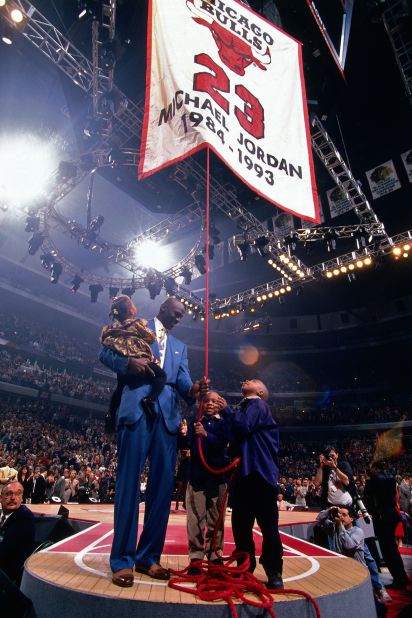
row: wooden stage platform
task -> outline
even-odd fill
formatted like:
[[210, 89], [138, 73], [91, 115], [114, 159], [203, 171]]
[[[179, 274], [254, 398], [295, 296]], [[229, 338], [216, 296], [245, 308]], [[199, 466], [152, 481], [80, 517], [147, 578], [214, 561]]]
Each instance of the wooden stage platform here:
[[[109, 556], [113, 530], [113, 507], [109, 505], [74, 505], [68, 504], [70, 521], [76, 521], [81, 531], [31, 556], [26, 563], [22, 584], [22, 591], [33, 600], [38, 618], [73, 616], [80, 618], [105, 618], [109, 616], [136, 617], [145, 616], [167, 618], [179, 612], [179, 616], [191, 618], [197, 616], [230, 618], [230, 610], [225, 602], [206, 603], [187, 593], [171, 589], [166, 582], [160, 582], [136, 573], [133, 588], [120, 588], [112, 585], [109, 564]], [[314, 518], [313, 512], [280, 512], [281, 535], [284, 548], [284, 580], [286, 589], [300, 589], [314, 596], [320, 608], [322, 617], [345, 618], [352, 613], [373, 618], [376, 614], [368, 571], [357, 562], [314, 545], [307, 541]], [[171, 510], [162, 564], [173, 569], [182, 569], [187, 565], [186, 512]], [[312, 606], [300, 597], [276, 594], [274, 609], [277, 617], [299, 618], [316, 616]], [[230, 513], [227, 513], [225, 531], [225, 555], [230, 555], [234, 548], [230, 522]], [[263, 610], [239, 604], [237, 608], [239, 617], [261, 616]], [[31, 505], [31, 509], [38, 514], [56, 515], [59, 507], [54, 505]], [[261, 543], [261, 532], [255, 527], [255, 540], [258, 556]], [[265, 574], [259, 564], [255, 572], [258, 579], [265, 581]], [[143, 519], [144, 505], [142, 505], [139, 520]]]

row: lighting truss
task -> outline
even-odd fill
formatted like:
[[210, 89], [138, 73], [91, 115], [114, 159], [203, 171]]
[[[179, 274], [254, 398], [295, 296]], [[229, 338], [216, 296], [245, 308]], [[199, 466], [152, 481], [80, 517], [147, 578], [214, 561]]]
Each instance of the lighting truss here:
[[388, 238], [384, 226], [380, 221], [367, 224], [363, 224], [327, 227], [319, 227], [295, 229], [293, 231], [294, 236], [301, 242], [311, 242], [324, 240], [325, 234], [334, 231], [338, 238], [348, 238], [353, 237], [354, 234], [360, 230], [364, 230], [366, 234], [374, 238], [377, 237], [381, 237]]
[[[383, 22], [391, 44], [408, 96], [412, 98], [412, 34], [410, 24], [412, 14], [409, 12], [409, 22], [407, 18], [407, 9], [408, 3], [403, 0], [386, 0], [386, 8], [383, 14]], [[409, 2], [409, 11], [411, 10]]]
[[[407, 243], [412, 244], [412, 230], [408, 230], [392, 237], [391, 239], [383, 238], [379, 244], [374, 244], [361, 251], [355, 251], [344, 254], [336, 258], [312, 266], [307, 270], [305, 278], [300, 280], [300, 284], [307, 283], [316, 280], [324, 279], [326, 272], [338, 267], [345, 266], [357, 259], [369, 256], [375, 258], [381, 255], [386, 255], [392, 252], [393, 247]], [[281, 288], [286, 286], [288, 282], [281, 278], [274, 280], [222, 299], [218, 299], [213, 303], [212, 308], [215, 311], [225, 311], [229, 308], [243, 304], [253, 306], [256, 302], [256, 298], [265, 294], [273, 293]]]
[[[6, 20], [12, 22], [9, 13], [13, 8], [19, 8], [26, 18], [21, 34], [46, 56], [78, 86], [93, 97], [93, 82], [96, 78], [97, 65], [86, 57], [63, 35], [27, 0], [13, 0], [7, 3]], [[365, 195], [319, 120], [315, 115], [312, 124], [311, 136], [313, 148], [337, 185], [351, 203], [355, 212], [363, 226], [370, 225], [372, 230], [379, 230], [379, 235], [385, 235], [380, 245], [382, 254], [384, 244], [388, 248], [393, 245], [392, 239], [386, 234], [384, 226], [373, 211]], [[92, 149], [100, 153], [101, 161], [107, 156], [108, 150], [113, 147], [129, 149], [131, 164], [137, 165], [139, 157], [138, 150], [133, 150], [139, 144], [139, 136], [143, 121], [143, 105], [135, 103], [126, 97], [121, 91], [116, 89], [118, 93], [127, 102], [113, 118], [109, 145], [107, 137], [100, 138], [94, 142]], [[228, 183], [223, 184], [214, 177], [210, 178], [210, 195], [212, 204], [248, 234], [252, 232], [258, 236], [267, 235], [267, 228], [243, 206], [237, 197], [235, 188]], [[206, 187], [205, 168], [193, 159], [187, 159], [175, 166], [175, 180], [183, 184], [186, 177], [194, 178], [201, 189]], [[57, 183], [56, 189], [49, 197], [49, 201], [58, 201], [73, 189], [91, 170], [79, 170], [76, 177], [67, 181]], [[280, 232], [272, 234], [273, 242], [268, 257], [278, 264], [280, 256], [286, 252]], [[150, 237], [154, 239], [165, 234], [165, 230], [174, 225], [174, 218], [168, 218], [153, 228]], [[298, 278], [299, 283], [308, 282], [314, 279], [318, 272], [317, 267], [308, 268], [301, 263], [306, 278]], [[101, 80], [97, 88], [98, 93], [109, 91], [110, 80]], [[191, 207], [193, 217], [200, 216], [198, 207]], [[90, 277], [90, 282], [103, 283], [103, 278]], [[236, 299], [248, 294], [248, 290], [230, 298]], [[182, 217], [178, 212], [176, 226], [181, 225]], [[390, 8], [401, 3], [390, 0]], [[114, 29], [115, 11], [110, 17]], [[115, 3], [104, 0], [104, 5], [111, 6]], [[317, 233], [313, 227], [311, 233], [315, 239]], [[179, 271], [179, 265], [175, 266], [172, 274]], [[106, 285], [110, 284], [113, 280], [108, 277]], [[297, 260], [296, 256], [291, 256], [292, 263]], [[227, 298], [218, 302], [226, 304]], [[68, 262], [65, 269], [70, 270]], [[103, 6], [103, 23], [105, 19]]]
[[[93, 92], [93, 81], [95, 74], [93, 63], [85, 56], [50, 22], [27, 0], [13, 0], [6, 4], [5, 18], [11, 25], [10, 11], [14, 8], [19, 8], [26, 18], [21, 34], [46, 56], [78, 86], [92, 96]], [[131, 142], [137, 144], [139, 131], [142, 125], [143, 107], [138, 105], [129, 99], [117, 87], [116, 90], [128, 103], [113, 119], [112, 125], [111, 144], [122, 148]], [[100, 85], [103, 92], [111, 90], [109, 81]], [[101, 140], [101, 144], [105, 144], [105, 140]]]

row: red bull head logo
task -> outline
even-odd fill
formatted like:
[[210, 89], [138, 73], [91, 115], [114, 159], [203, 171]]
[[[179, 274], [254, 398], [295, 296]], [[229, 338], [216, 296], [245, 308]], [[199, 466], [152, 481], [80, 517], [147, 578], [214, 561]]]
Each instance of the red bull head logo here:
[[267, 47], [265, 54], [260, 54], [239, 36], [235, 34], [230, 30], [217, 22], [212, 18], [199, 11], [195, 5], [195, 0], [186, 0], [186, 4], [193, 16], [194, 21], [199, 24], [208, 28], [212, 35], [217, 46], [220, 59], [227, 67], [239, 76], [244, 76], [246, 68], [253, 64], [262, 70], [266, 70], [266, 65], [271, 63], [271, 57], [269, 47]]

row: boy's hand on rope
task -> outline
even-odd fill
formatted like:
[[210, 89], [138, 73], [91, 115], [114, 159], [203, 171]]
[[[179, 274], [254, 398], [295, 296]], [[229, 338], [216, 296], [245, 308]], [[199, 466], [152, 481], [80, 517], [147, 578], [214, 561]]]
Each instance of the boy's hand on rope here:
[[196, 422], [194, 426], [195, 435], [198, 437], [207, 437], [207, 433], [203, 425], [199, 422]]

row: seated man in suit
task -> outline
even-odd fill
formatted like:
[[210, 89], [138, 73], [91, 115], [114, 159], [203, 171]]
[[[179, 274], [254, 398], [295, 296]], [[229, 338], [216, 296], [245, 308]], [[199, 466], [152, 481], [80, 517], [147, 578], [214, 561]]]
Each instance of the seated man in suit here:
[[0, 499], [0, 503], [2, 508], [0, 520], [0, 567], [14, 583], [20, 584], [23, 566], [25, 561], [32, 552], [34, 548], [35, 529], [34, 528], [34, 516], [30, 510], [22, 503], [23, 493], [23, 486], [17, 481], [10, 481], [4, 488]]
[[[118, 374], [139, 376], [143, 382], [136, 388], [124, 387], [117, 418], [118, 461], [115, 503], [114, 537], [110, 559], [110, 564], [113, 574], [112, 583], [126, 588], [133, 585], [133, 568], [156, 579], [169, 580], [169, 572], [159, 564], [166, 532], [173, 489], [176, 458], [177, 434], [181, 421], [178, 404], [178, 394], [189, 403], [193, 403], [198, 395], [207, 391], [206, 381], [193, 383], [189, 374], [186, 345], [171, 335], [170, 331], [184, 317], [185, 307], [179, 300], [170, 296], [161, 306], [157, 317], [149, 321], [147, 326], [156, 333], [157, 340], [151, 345], [153, 353], [166, 373], [168, 381], [156, 400], [154, 417], [146, 415], [140, 401], [151, 394], [151, 372], [148, 358], [125, 358], [107, 348], [101, 349], [100, 360]], [[136, 549], [138, 526], [138, 513], [140, 493], [140, 479], [146, 457], [149, 461], [149, 475], [147, 483], [144, 526]]]

